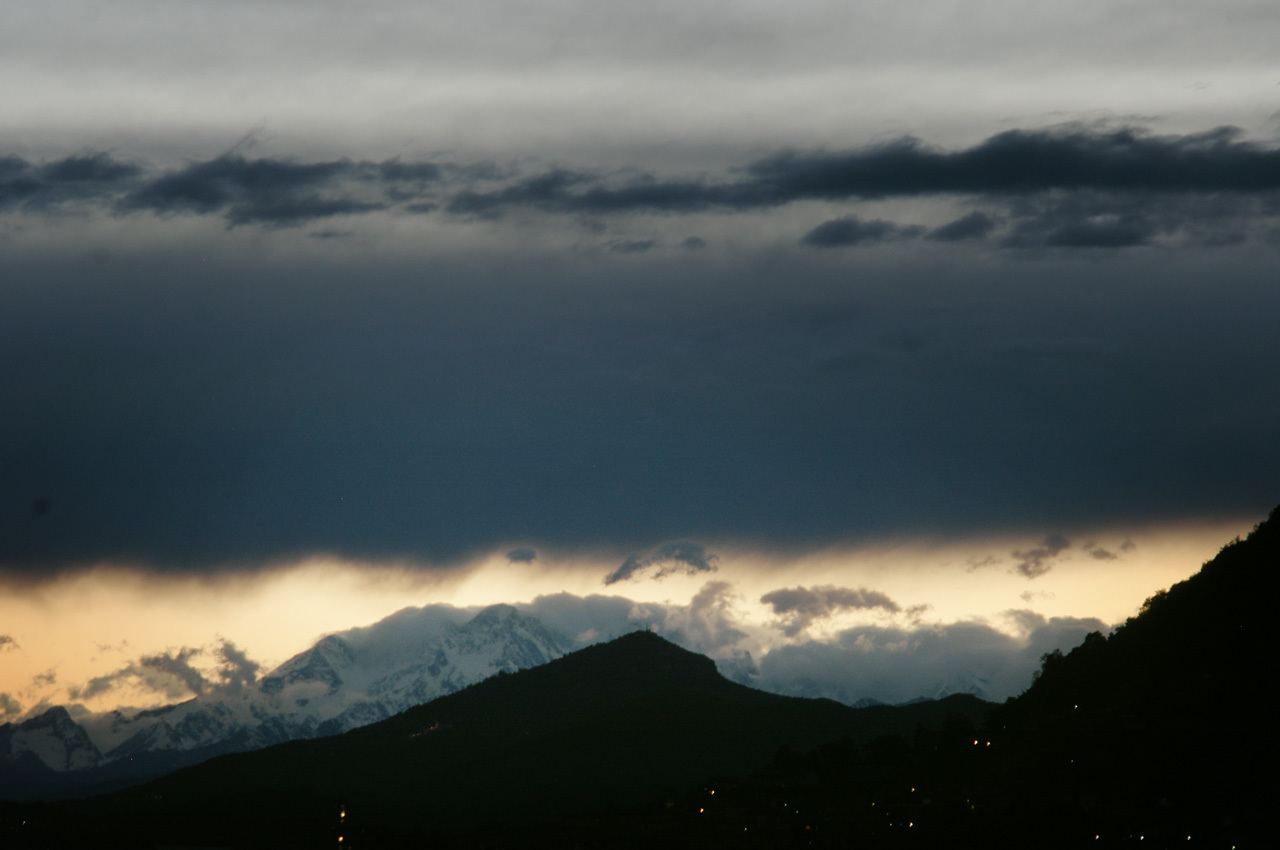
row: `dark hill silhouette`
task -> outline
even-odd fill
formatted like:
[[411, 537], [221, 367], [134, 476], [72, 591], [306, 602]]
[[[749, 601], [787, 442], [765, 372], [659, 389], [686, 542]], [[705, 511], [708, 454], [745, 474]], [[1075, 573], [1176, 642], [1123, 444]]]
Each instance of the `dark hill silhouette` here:
[[637, 632], [520, 673], [501, 675], [378, 723], [333, 738], [289, 743], [255, 752], [222, 757], [141, 787], [84, 803], [73, 809], [95, 839], [198, 844], [219, 843], [310, 846], [330, 840], [339, 806], [345, 806], [349, 823], [406, 841], [414, 834], [462, 834], [535, 822], [545, 825], [609, 811], [621, 811], [690, 793], [711, 776], [746, 776], [763, 768], [782, 749], [802, 752], [840, 738], [863, 743], [888, 734], [909, 735], [921, 727], [940, 728], [950, 714], [977, 722], [990, 705], [965, 695], [901, 708], [854, 709], [832, 701], [784, 697], [751, 689], [720, 677], [711, 661], [646, 632]]
[[1046, 810], [1046, 800], [1053, 796], [1066, 807], [1090, 807], [1095, 815], [1081, 824], [1081, 833], [1135, 834], [1185, 842], [1187, 834], [1241, 839], [1270, 833], [1262, 820], [1280, 796], [1275, 770], [1254, 771], [1252, 765], [1273, 763], [1280, 754], [1273, 691], [1277, 657], [1276, 602], [1280, 594], [1280, 511], [1279, 507], [1245, 539], [1230, 542], [1194, 576], [1150, 597], [1139, 613], [1107, 637], [1094, 633], [1068, 654], [1050, 653], [1029, 690], [991, 715], [995, 734], [1005, 735], [1020, 761], [1005, 767], [1014, 775], [1037, 776], [1045, 795], [1008, 795], [1031, 819], [1060, 816]]

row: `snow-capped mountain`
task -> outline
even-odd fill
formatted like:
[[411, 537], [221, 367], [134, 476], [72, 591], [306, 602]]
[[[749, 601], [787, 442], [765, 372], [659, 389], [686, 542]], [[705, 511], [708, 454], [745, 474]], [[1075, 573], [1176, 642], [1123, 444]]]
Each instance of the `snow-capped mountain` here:
[[19, 724], [7, 723], [0, 727], [0, 762], [7, 762], [12, 768], [39, 771], [43, 768], [58, 772], [86, 769], [97, 766], [102, 761], [102, 755], [83, 727], [74, 722], [65, 708], [59, 706], [50, 709], [44, 713]]
[[65, 708], [57, 707], [21, 724], [0, 726], [0, 769], [11, 774], [17, 769], [72, 773], [96, 768], [117, 773], [125, 762], [155, 774], [224, 753], [254, 749], [290, 740], [336, 734], [379, 720], [497, 674], [540, 665], [566, 653], [569, 642], [509, 605], [495, 605], [458, 624], [441, 615], [440, 609], [406, 609], [371, 626], [327, 636], [258, 680], [256, 684], [235, 692], [215, 691], [181, 703], [130, 715], [115, 712], [73, 720]]

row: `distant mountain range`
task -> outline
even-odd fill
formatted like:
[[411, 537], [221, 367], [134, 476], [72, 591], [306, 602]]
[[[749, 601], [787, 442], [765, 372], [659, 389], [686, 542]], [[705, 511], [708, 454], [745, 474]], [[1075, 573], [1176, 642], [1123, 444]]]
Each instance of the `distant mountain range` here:
[[130, 716], [115, 712], [75, 722], [64, 707], [55, 707], [23, 723], [0, 726], [0, 799], [38, 799], [119, 787], [226, 753], [257, 749], [283, 742], [338, 734], [377, 721], [489, 677], [543, 664], [566, 653], [566, 640], [548, 631], [539, 621], [505, 604], [488, 607], [460, 626], [428, 619], [411, 608], [374, 626], [324, 638], [237, 694], [223, 691]]
[[170, 841], [237, 843], [249, 835], [269, 846], [330, 846], [337, 816], [365, 831], [363, 842], [453, 840], [476, 825], [518, 830], [521, 822], [568, 818], [666, 794], [683, 796], [709, 777], [747, 775], [766, 766], [782, 750], [807, 751], [837, 738], [863, 743], [887, 734], [908, 735], [921, 728], [938, 728], [953, 714], [977, 723], [991, 705], [967, 695], [897, 707], [852, 708], [832, 701], [769, 694], [724, 679], [709, 658], [681, 649], [651, 632], [639, 631], [517, 673], [497, 676], [346, 734], [222, 757], [88, 805], [105, 831], [92, 840], [108, 840], [136, 817]]
[[[1269, 685], [1277, 649], [1273, 610], [1280, 584], [1280, 513], [1279, 508], [1245, 540], [1232, 542], [1194, 577], [1152, 597], [1141, 612], [1108, 638], [1096, 633], [1069, 654], [1050, 653], [1028, 692], [997, 707], [965, 695], [895, 707], [852, 708], [829, 700], [777, 696], [745, 687], [719, 676], [713, 662], [641, 631], [515, 673], [498, 675], [350, 732], [220, 757], [116, 794], [60, 805], [0, 804], [0, 845], [7, 847], [153, 846], [302, 847], [820, 847], [1264, 847], [1273, 843], [1272, 813], [1280, 785], [1269, 766], [1280, 750]], [[328, 660], [296, 682], [324, 680], [337, 666]]]
[[[59, 705], [23, 722], [0, 725], [0, 800], [58, 799], [126, 787], [220, 755], [254, 750], [290, 741], [337, 735], [384, 719], [500, 673], [510, 673], [544, 664], [565, 654], [575, 643], [508, 604], [486, 607], [469, 620], [455, 623], [428, 609], [407, 608], [375, 624], [327, 636], [249, 685], [234, 690], [220, 688], [184, 702], [138, 712], [76, 715]], [[912, 701], [928, 701], [961, 692], [982, 698], [984, 681], [958, 673]], [[750, 684], [753, 667], [736, 658], [722, 663], [722, 672], [739, 682]], [[884, 706], [881, 700], [863, 696], [850, 702], [855, 707]], [[822, 692], [816, 687], [794, 695], [816, 697]]]

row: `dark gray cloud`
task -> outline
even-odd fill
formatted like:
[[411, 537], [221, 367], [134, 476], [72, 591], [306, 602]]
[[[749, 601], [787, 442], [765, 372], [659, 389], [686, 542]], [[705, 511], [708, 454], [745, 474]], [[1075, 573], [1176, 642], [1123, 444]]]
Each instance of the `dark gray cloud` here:
[[535, 549], [526, 547], [522, 547], [509, 550], [506, 555], [509, 562], [516, 563], [531, 563], [537, 559], [537, 553]]
[[38, 165], [19, 157], [11, 156], [0, 158], [0, 211], [13, 207], [46, 208], [62, 203], [116, 197], [142, 173], [140, 166], [115, 159], [108, 154], [99, 152], [81, 154]]
[[640, 573], [648, 573], [648, 578], [659, 579], [672, 574], [693, 574], [716, 571], [718, 557], [708, 552], [702, 545], [688, 541], [673, 541], [664, 544], [646, 554], [633, 553], [613, 572], [604, 579], [604, 584], [608, 585], [634, 578]]
[[257, 682], [257, 675], [261, 668], [260, 664], [252, 660], [231, 641], [223, 639], [215, 650], [215, 655], [219, 662], [217, 673], [217, 686], [224, 691], [236, 694], [240, 693]]
[[[940, 267], [921, 255], [852, 275], [836, 253], [795, 250], [790, 254], [735, 258], [704, 252], [552, 263], [517, 260], [459, 267], [434, 259], [430, 275], [356, 252], [349, 267], [303, 262], [264, 265], [223, 257], [177, 266], [166, 256], [26, 259], [9, 249], [0, 297], [0, 359], [0, 394], [12, 403], [0, 424], [0, 561], [7, 572], [39, 576], [105, 561], [168, 570], [236, 569], [324, 551], [358, 559], [446, 562], [521, 541], [539, 550], [643, 551], [656, 540], [742, 540], [785, 551], [901, 534], [1041, 529], [1261, 512], [1273, 501], [1280, 402], [1256, 387], [1280, 379], [1272, 352], [1278, 299], [1267, 259], [1215, 254], [1197, 264], [1129, 257], [1071, 263], [969, 255]], [[55, 507], [40, 517], [29, 506], [42, 496]]]
[[1119, 560], [1120, 556], [1113, 552], [1097, 544], [1096, 542], [1091, 541], [1085, 544], [1082, 548], [1090, 557], [1096, 560], [1107, 561]]
[[[260, 666], [231, 642], [221, 638], [213, 648], [188, 647], [142, 656], [110, 673], [90, 679], [85, 685], [68, 687], [68, 692], [73, 700], [85, 700], [105, 694], [125, 685], [138, 687], [171, 699], [181, 699], [213, 693], [236, 695], [255, 682]], [[201, 670], [193, 660], [209, 656], [213, 658], [212, 670]]]
[[636, 240], [613, 242], [609, 247], [610, 252], [617, 254], [631, 254], [644, 253], [650, 250], [657, 244], [655, 240], [650, 239], [648, 240]]
[[827, 585], [808, 588], [798, 586], [793, 588], [779, 589], [763, 595], [759, 601], [770, 606], [774, 614], [778, 616], [781, 630], [789, 637], [794, 637], [804, 631], [815, 622], [849, 610], [879, 609], [888, 613], [897, 613], [902, 609], [884, 593], [863, 588], [846, 588]]
[[7, 651], [16, 650], [20, 648], [15, 639], [8, 635], [0, 635], [0, 652]]
[[995, 229], [998, 223], [988, 215], [979, 211], [974, 211], [960, 218], [934, 229], [927, 234], [927, 238], [934, 241], [953, 242], [982, 239]]
[[254, 223], [293, 224], [332, 216], [367, 212], [384, 208], [385, 204], [337, 193], [343, 181], [358, 178], [372, 170], [386, 177], [386, 169], [398, 181], [400, 172], [410, 167], [397, 163], [384, 163], [380, 166], [359, 165], [345, 160], [317, 163], [301, 163], [272, 159], [247, 159], [233, 152], [209, 161], [192, 163], [183, 169], [155, 177], [119, 200], [116, 208], [127, 212], [145, 210], [161, 214], [177, 212], [224, 215], [231, 225]]
[[918, 227], [902, 226], [883, 220], [864, 221], [853, 215], [827, 221], [817, 226], [804, 235], [800, 241], [802, 245], [823, 248], [843, 247], [864, 244], [871, 244], [905, 238], [912, 238], [920, 235], [924, 230]]
[[[860, 150], [837, 152], [784, 152], [756, 160], [729, 180], [666, 180], [647, 175], [619, 181], [561, 168], [490, 190], [465, 190], [455, 194], [448, 208], [458, 213], [491, 213], [505, 206], [530, 206], [554, 211], [603, 213], [631, 211], [691, 212], [715, 208], [748, 209], [772, 207], [803, 200], [832, 201], [927, 195], [1025, 196], [1056, 191], [1119, 193], [1234, 193], [1250, 195], [1280, 191], [1280, 150], [1244, 140], [1240, 131], [1226, 126], [1201, 134], [1159, 137], [1138, 129], [1100, 130], [1071, 127], [1041, 130], [1014, 130], [998, 134], [966, 150], [938, 151], [911, 137]], [[972, 218], [964, 224], [953, 222], [952, 238], [982, 228], [982, 220]]]
[[[1013, 199], [1082, 194], [1139, 198], [1150, 208], [1152, 195], [1191, 197], [1182, 214], [1197, 221], [1206, 195], [1225, 208], [1247, 207], [1280, 191], [1280, 150], [1244, 139], [1240, 131], [1226, 126], [1201, 134], [1159, 136], [1134, 128], [1113, 130], [1068, 127], [1003, 132], [965, 150], [937, 150], [912, 137], [851, 151], [785, 151], [756, 160], [722, 178], [703, 177], [671, 179], [632, 170], [616, 176], [558, 167], [536, 174], [508, 173], [487, 164], [339, 160], [304, 162], [278, 158], [250, 159], [237, 152], [159, 172], [100, 153], [87, 153], [39, 165], [13, 155], [0, 160], [0, 208], [48, 206], [70, 200], [109, 200], [120, 212], [180, 213], [223, 216], [232, 226], [256, 223], [279, 226], [390, 209], [421, 213], [441, 208], [457, 216], [493, 217], [512, 207], [597, 215], [637, 212], [688, 213], [715, 210], [766, 209], [806, 200], [837, 201], [930, 195], [976, 196], [1007, 204]], [[1015, 222], [1007, 243], [1016, 247], [1124, 247], [1145, 244], [1168, 223], [1131, 215], [1127, 220]], [[811, 230], [805, 244], [829, 246], [921, 235], [921, 229], [847, 219]], [[930, 232], [929, 238], [946, 242], [982, 238], [995, 228], [989, 212], [976, 211]], [[1240, 233], [1204, 233], [1202, 241], [1239, 237]]]
[[[102, 177], [82, 200], [105, 210], [140, 205], [112, 223], [130, 236], [106, 246], [67, 232], [88, 215], [58, 221], [58, 251], [31, 242], [21, 199], [5, 208], [0, 316], [0, 398], [0, 568], [9, 576], [39, 577], [105, 562], [171, 571], [256, 568], [320, 552], [366, 561], [449, 564], [522, 541], [540, 551], [643, 552], [657, 540], [722, 540], [784, 551], [924, 533], [1036, 534], [1039, 529], [1260, 514], [1275, 502], [1280, 400], [1256, 388], [1280, 383], [1273, 318], [1280, 310], [1269, 247], [1253, 243], [1273, 196], [1245, 190], [1233, 162], [1269, 163], [1273, 151], [1228, 135], [1169, 137], [1078, 131], [1023, 132], [948, 154], [913, 143], [842, 153], [789, 153], [713, 178], [686, 179], [675, 207], [654, 206], [667, 183], [632, 172], [541, 174], [431, 162], [296, 161], [229, 154], [167, 170], [116, 168], [125, 159], [88, 154], [58, 169], [9, 161], [10, 180]], [[582, 199], [619, 212], [749, 209], [713, 198], [817, 199], [827, 174], [836, 192], [926, 191], [912, 173], [853, 179], [870, 162], [923, 163], [934, 190], [962, 193], [985, 183], [942, 176], [1019, 150], [1053, 178], [987, 181], [1027, 192], [963, 199], [997, 224], [980, 243], [1019, 248], [989, 252], [938, 240], [913, 251], [802, 250], [794, 245], [812, 208], [752, 218], [764, 238], [717, 237], [701, 250], [611, 254], [594, 234], [583, 251], [506, 238], [528, 224], [530, 210], [587, 213]], [[170, 235], [177, 215], [284, 225], [352, 200], [402, 213], [412, 203], [448, 204], [467, 190], [484, 197], [474, 215], [524, 205], [509, 221], [447, 222], [472, 234], [458, 245], [375, 251], [367, 235], [321, 244], [296, 232], [215, 233], [206, 264]], [[1140, 188], [1100, 189], [1103, 154], [1181, 162], [1221, 178], [1160, 182], [1151, 168]], [[1138, 251], [1053, 248], [1112, 225], [1145, 234]], [[675, 247], [687, 223], [656, 220], [635, 230]], [[1202, 248], [1213, 234], [1250, 233], [1246, 245]], [[1044, 151], [1075, 151], [1072, 168], [1049, 168]], [[580, 235], [585, 215], [555, 220]]]
[[170, 682], [176, 683], [193, 695], [201, 695], [207, 689], [208, 681], [202, 673], [190, 664], [192, 658], [202, 654], [203, 650], [185, 647], [175, 652], [169, 651], [153, 655], [143, 655], [137, 663], [143, 673], [138, 677], [148, 682], [165, 681], [165, 692], [173, 694], [173, 688]]
[[12, 695], [8, 693], [0, 693], [0, 718], [6, 721], [10, 718], [17, 717], [22, 711], [22, 705], [20, 701]]
[[1053, 559], [1072, 545], [1065, 537], [1059, 534], [1051, 534], [1045, 538], [1040, 546], [1027, 550], [1016, 550], [1010, 553], [1016, 562], [1012, 570], [1030, 579], [1038, 578], [1053, 569]]
[[34, 676], [31, 683], [35, 687], [44, 687], [56, 684], [57, 680], [57, 675], [56, 670], [51, 668]]

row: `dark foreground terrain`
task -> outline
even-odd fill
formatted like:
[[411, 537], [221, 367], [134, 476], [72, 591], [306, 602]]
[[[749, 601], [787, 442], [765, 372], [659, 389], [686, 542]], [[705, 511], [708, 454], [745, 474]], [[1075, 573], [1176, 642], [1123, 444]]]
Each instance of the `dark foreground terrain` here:
[[1246, 539], [1228, 544], [1199, 574], [1148, 600], [1141, 613], [1108, 637], [1095, 634], [1067, 655], [1051, 654], [1029, 691], [999, 707], [966, 696], [895, 708], [852, 709], [826, 700], [788, 698], [755, 691], [720, 678], [710, 661], [643, 632], [580, 651], [538, 668], [498, 677], [348, 734], [226, 756], [120, 793], [68, 804], [0, 804], [0, 847], [626, 847], [1239, 847], [1271, 847], [1269, 817], [1280, 797], [1273, 765], [1278, 752], [1269, 686], [1274, 664], [1273, 606], [1280, 586], [1280, 519], [1275, 512]]

